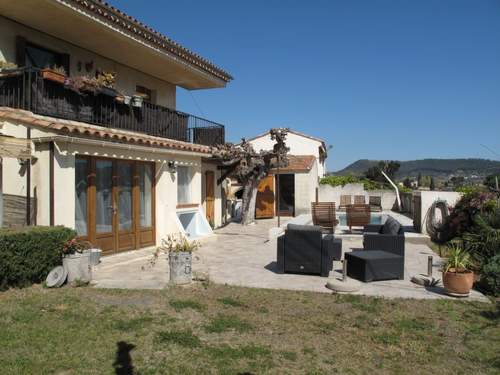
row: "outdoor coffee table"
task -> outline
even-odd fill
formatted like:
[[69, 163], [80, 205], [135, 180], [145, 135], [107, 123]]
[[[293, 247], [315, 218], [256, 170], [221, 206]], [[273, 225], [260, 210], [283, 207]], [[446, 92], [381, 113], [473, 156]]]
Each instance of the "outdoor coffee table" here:
[[347, 261], [347, 275], [355, 279], [365, 282], [380, 280], [399, 279], [404, 279], [404, 258], [398, 255], [389, 252], [378, 250], [357, 250], [345, 254], [345, 258]]

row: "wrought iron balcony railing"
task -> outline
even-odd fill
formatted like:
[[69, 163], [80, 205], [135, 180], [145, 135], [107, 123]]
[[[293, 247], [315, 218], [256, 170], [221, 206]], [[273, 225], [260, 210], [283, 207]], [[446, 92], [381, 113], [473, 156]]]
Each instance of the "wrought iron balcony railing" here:
[[225, 129], [223, 125], [192, 115], [150, 103], [145, 101], [138, 107], [118, 101], [115, 95], [103, 92], [93, 93], [85, 93], [77, 92], [63, 84], [46, 79], [42, 75], [42, 70], [27, 68], [0, 72], [0, 106], [4, 106], [28, 110], [34, 113], [63, 119], [79, 121], [105, 127], [122, 129], [144, 133], [149, 135], [210, 146], [225, 143]]

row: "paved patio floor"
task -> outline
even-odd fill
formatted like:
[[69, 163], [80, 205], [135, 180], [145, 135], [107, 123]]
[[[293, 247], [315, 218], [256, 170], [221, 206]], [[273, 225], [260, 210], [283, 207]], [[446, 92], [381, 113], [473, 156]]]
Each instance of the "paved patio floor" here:
[[[211, 282], [239, 286], [262, 288], [298, 290], [332, 293], [325, 285], [329, 278], [308, 275], [280, 274], [276, 273], [276, 239], [269, 239], [269, 230], [277, 225], [275, 218], [268, 220], [261, 220], [255, 225], [243, 227], [239, 224], [233, 223], [215, 231], [215, 235], [202, 241], [202, 248], [194, 254], [193, 267], [194, 272], [208, 274]], [[168, 267], [164, 254], [153, 267], [149, 265], [154, 249], [144, 249], [103, 258], [101, 264], [94, 269], [94, 284], [98, 287], [118, 288], [161, 289], [168, 285]], [[405, 280], [380, 281], [362, 284], [359, 294], [394, 298], [398, 297], [424, 299], [450, 298], [443, 293], [442, 287], [428, 289], [414, 284], [409, 280], [412, 276], [427, 273], [427, 255], [434, 255], [433, 277], [441, 278], [439, 257], [425, 244], [406, 241]], [[362, 248], [362, 236], [351, 235], [343, 236], [343, 252], [350, 251], [354, 248]], [[341, 262], [334, 262], [334, 270], [329, 277], [340, 277]], [[474, 290], [468, 299], [488, 301], [485, 296]]]

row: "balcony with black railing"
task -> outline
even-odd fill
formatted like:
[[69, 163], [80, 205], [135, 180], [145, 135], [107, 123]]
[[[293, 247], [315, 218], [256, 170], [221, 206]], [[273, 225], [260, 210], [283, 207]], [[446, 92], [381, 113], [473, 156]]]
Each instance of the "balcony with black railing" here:
[[104, 127], [122, 129], [175, 140], [211, 146], [225, 143], [225, 129], [223, 125], [195, 116], [144, 101], [138, 105], [123, 102], [123, 97], [118, 98], [115, 93], [102, 90], [95, 92], [88, 92], [76, 91], [67, 85], [44, 78], [41, 70], [28, 68], [8, 71], [2, 70], [0, 74], [0, 106], [22, 109], [38, 114], [62, 119], [79, 121]]

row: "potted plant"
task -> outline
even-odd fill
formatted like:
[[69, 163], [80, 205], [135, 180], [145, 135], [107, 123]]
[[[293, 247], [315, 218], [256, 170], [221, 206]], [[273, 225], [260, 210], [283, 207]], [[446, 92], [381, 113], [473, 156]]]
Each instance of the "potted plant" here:
[[111, 72], [102, 71], [98, 72], [96, 80], [102, 94], [110, 96], [115, 97], [119, 96], [119, 93], [114, 89], [116, 78], [116, 73], [112, 72]]
[[65, 82], [65, 87], [79, 94], [83, 94], [85, 92], [95, 94], [99, 91], [99, 84], [96, 78], [87, 75], [75, 76], [77, 77], [68, 78]]
[[195, 241], [190, 241], [181, 233], [168, 235], [167, 238], [162, 241], [162, 246], [158, 247], [151, 261], [150, 260], [151, 266], [154, 266], [160, 254], [164, 253], [168, 256], [170, 276], [170, 283], [177, 285], [187, 284], [192, 281], [192, 252], [196, 250], [201, 246], [199, 242]]
[[63, 266], [68, 273], [68, 284], [76, 281], [85, 282], [91, 282], [91, 269], [90, 258], [91, 254], [89, 250], [91, 247], [88, 242], [78, 241], [75, 237], [64, 244], [63, 249]]
[[65, 84], [66, 78], [66, 72], [64, 68], [59, 66], [55, 66], [49, 67], [47, 67], [41, 70], [41, 74], [43, 79], [49, 80], [60, 84]]
[[474, 279], [474, 273], [470, 270], [471, 262], [469, 254], [458, 244], [452, 244], [448, 246], [447, 253], [447, 257], [443, 266], [443, 283], [445, 288], [450, 295], [461, 296], [468, 296], [473, 285]]
[[136, 94], [137, 95], [132, 96], [132, 100], [131, 102], [133, 107], [138, 107], [138, 108], [142, 107], [144, 99], [144, 96]]

